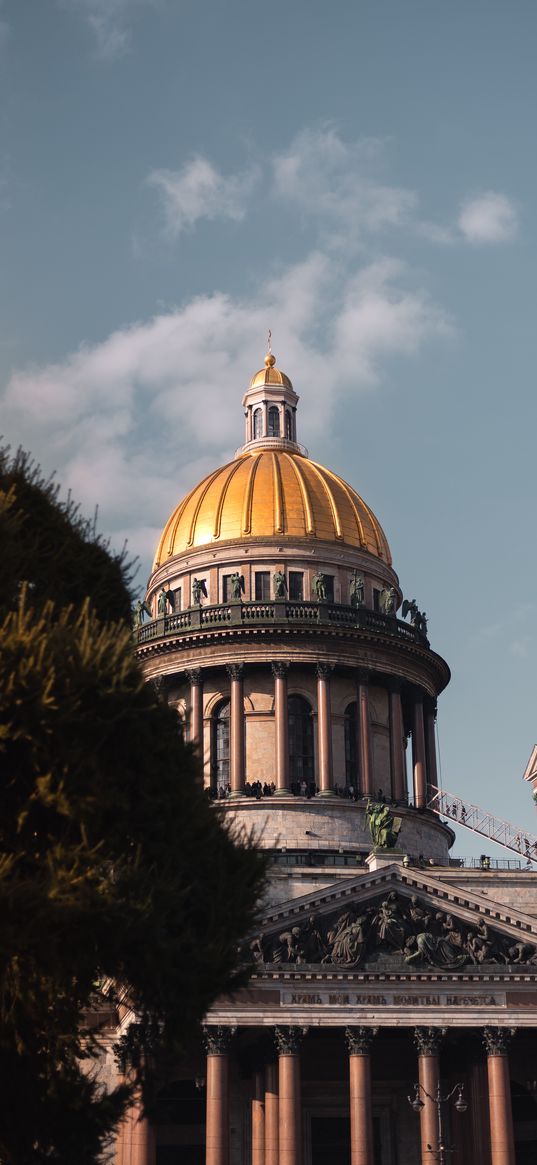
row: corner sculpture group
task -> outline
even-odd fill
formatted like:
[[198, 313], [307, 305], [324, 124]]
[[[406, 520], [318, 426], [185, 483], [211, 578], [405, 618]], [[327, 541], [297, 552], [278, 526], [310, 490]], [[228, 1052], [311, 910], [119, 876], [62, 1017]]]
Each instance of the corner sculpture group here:
[[327, 920], [312, 914], [301, 923], [275, 935], [259, 934], [250, 944], [248, 955], [255, 963], [308, 965], [333, 964], [350, 968], [358, 968], [382, 955], [395, 956], [395, 960], [411, 965], [417, 963], [447, 970], [456, 970], [468, 965], [537, 965], [537, 947], [494, 932], [482, 918], [471, 927], [446, 912], [435, 912], [415, 895], [407, 899], [393, 891], [376, 904], [361, 904]]

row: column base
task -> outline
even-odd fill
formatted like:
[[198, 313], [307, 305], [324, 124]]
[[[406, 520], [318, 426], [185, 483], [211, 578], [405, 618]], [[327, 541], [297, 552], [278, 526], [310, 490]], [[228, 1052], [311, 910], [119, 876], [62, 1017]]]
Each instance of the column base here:
[[272, 795], [272, 797], [278, 798], [291, 796], [291, 793], [289, 789], [276, 789]]
[[334, 798], [335, 794], [333, 790], [319, 790], [316, 794], [316, 798]]
[[228, 795], [227, 800], [235, 800], [243, 798], [245, 794], [243, 790], [232, 790]]

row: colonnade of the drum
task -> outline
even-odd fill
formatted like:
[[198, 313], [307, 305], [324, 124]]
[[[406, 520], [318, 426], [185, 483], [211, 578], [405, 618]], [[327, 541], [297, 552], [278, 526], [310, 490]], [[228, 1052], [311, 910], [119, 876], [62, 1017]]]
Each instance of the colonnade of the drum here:
[[[417, 808], [424, 808], [427, 802], [427, 785], [437, 785], [435, 734], [435, 706], [419, 688], [413, 688], [404, 698], [411, 703], [411, 717], [413, 788], [414, 803]], [[320, 796], [331, 796], [333, 789], [331, 685], [333, 670], [330, 665], [320, 663], [316, 664], [318, 790]], [[235, 663], [227, 666], [230, 691], [230, 797], [241, 797], [245, 783], [245, 759], [244, 664]], [[275, 774], [276, 796], [287, 796], [290, 786], [288, 703], [288, 683], [289, 663], [278, 661], [273, 663], [275, 738]], [[405, 801], [407, 794], [406, 760], [401, 685], [396, 679], [387, 682], [389, 698], [389, 716], [391, 795], [398, 802]], [[358, 785], [361, 796], [370, 796], [376, 792], [373, 771], [369, 695], [370, 675], [361, 670], [356, 673]], [[189, 716], [191, 741], [201, 749], [203, 737], [203, 669], [197, 668], [187, 672], [190, 685], [190, 701]]]

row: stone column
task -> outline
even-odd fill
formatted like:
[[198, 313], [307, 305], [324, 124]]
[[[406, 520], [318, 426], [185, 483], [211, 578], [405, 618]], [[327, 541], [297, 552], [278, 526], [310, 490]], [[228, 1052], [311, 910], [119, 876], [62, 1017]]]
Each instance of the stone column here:
[[154, 1165], [155, 1157], [155, 1148], [154, 1133], [147, 1119], [143, 1115], [141, 1100], [139, 1096], [135, 1096], [128, 1108], [120, 1127], [115, 1149], [114, 1165]]
[[276, 795], [287, 795], [289, 791], [289, 742], [288, 719], [288, 701], [287, 680], [288, 664], [280, 661], [272, 663], [272, 670], [274, 678], [275, 739], [276, 775]]
[[317, 687], [317, 697], [318, 715], [317, 719], [318, 739], [318, 755], [319, 791], [321, 796], [330, 796], [332, 792], [332, 735], [330, 689], [330, 682], [331, 666], [320, 662], [316, 667]]
[[508, 1048], [516, 1029], [486, 1027], [483, 1034], [487, 1055], [491, 1156], [491, 1165], [515, 1165], [514, 1135], [511, 1100]]
[[439, 1159], [439, 1144], [438, 1109], [435, 1100], [439, 1092], [440, 1077], [439, 1056], [440, 1043], [447, 1029], [419, 1027], [414, 1030], [414, 1037], [418, 1052], [418, 1078], [420, 1086], [419, 1094], [424, 1106], [420, 1112], [421, 1165], [436, 1165]]
[[431, 701], [426, 708], [426, 743], [427, 765], [427, 782], [428, 786], [438, 786], [438, 782], [436, 752], [435, 725], [436, 719], [436, 703]]
[[225, 1027], [215, 1026], [205, 1028], [204, 1033], [207, 1056], [206, 1087], [206, 1165], [229, 1165], [229, 1059], [228, 1052], [230, 1040], [235, 1029]]
[[390, 745], [391, 785], [392, 797], [399, 802], [405, 799], [407, 795], [405, 775], [403, 731], [402, 709], [401, 704], [400, 684], [394, 680], [391, 684], [389, 689], [390, 725]]
[[279, 1073], [279, 1165], [302, 1165], [302, 1121], [300, 1087], [300, 1068], [299, 1047], [306, 1029], [295, 1027], [277, 1027], [274, 1032], [279, 1059], [278, 1067]]
[[369, 712], [369, 688], [367, 672], [360, 672], [358, 676], [358, 707], [360, 750], [360, 791], [363, 796], [369, 796], [373, 793], [372, 784], [371, 746], [370, 735]]
[[426, 808], [426, 780], [425, 747], [423, 704], [421, 693], [415, 695], [413, 706], [412, 746], [413, 756], [414, 790], [414, 803], [417, 808]]
[[190, 684], [190, 741], [196, 748], [202, 759], [203, 756], [203, 677], [201, 668], [189, 669], [186, 674]]
[[251, 1165], [265, 1165], [265, 1103], [264, 1074], [261, 1070], [254, 1074], [254, 1093], [251, 1105], [251, 1128], [252, 1140]]
[[239, 797], [243, 794], [244, 782], [244, 726], [243, 663], [227, 665], [227, 670], [231, 683], [230, 714], [230, 777], [231, 797]]
[[349, 1055], [350, 1115], [351, 1165], [374, 1165], [374, 1155], [370, 1051], [372, 1041], [378, 1030], [377, 1028], [357, 1027], [346, 1027], [345, 1034]]
[[269, 1063], [266, 1068], [265, 1075], [265, 1165], [279, 1165], [279, 1107], [278, 1084], [278, 1065], [274, 1063]]

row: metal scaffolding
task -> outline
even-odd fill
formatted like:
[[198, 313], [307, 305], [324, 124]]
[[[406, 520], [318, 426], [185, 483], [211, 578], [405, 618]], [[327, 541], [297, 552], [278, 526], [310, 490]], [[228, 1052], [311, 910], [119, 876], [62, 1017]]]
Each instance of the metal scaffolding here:
[[525, 858], [529, 861], [537, 861], [537, 837], [520, 827], [504, 820], [454, 794], [431, 785], [429, 786], [427, 807], [435, 813], [469, 829], [483, 837], [495, 842]]

